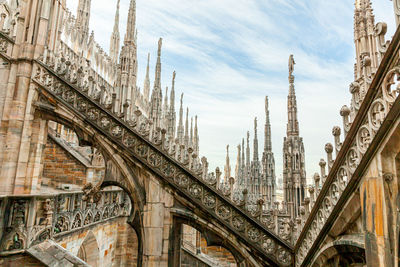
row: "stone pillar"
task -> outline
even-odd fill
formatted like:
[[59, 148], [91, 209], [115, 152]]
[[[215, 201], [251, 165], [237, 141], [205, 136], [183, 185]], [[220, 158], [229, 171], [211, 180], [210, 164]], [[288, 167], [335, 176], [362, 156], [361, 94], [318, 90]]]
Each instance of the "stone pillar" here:
[[0, 102], [1, 107], [0, 128], [0, 174], [0, 194], [11, 194], [32, 193], [39, 189], [40, 183], [41, 162], [43, 145], [46, 140], [47, 130], [47, 123], [35, 114], [34, 103], [37, 97], [37, 92], [31, 81], [33, 66], [31, 60], [42, 54], [47, 41], [48, 33], [48, 27], [51, 10], [54, 10], [54, 5], [61, 5], [61, 3], [48, 0], [36, 0], [28, 1], [19, 1], [19, 7], [21, 11], [16, 23], [16, 33], [15, 42], [11, 56], [15, 61], [10, 65], [10, 70], [0, 69], [0, 77], [8, 76], [8, 80], [1, 83], [0, 91], [7, 91], [4, 100]]
[[144, 208], [143, 221], [144, 230], [143, 259], [143, 267], [168, 267], [168, 255], [170, 234], [172, 226], [172, 220], [170, 212], [170, 209], [173, 205], [173, 196], [163, 188], [161, 184], [154, 177], [150, 176], [146, 181], [146, 204]]
[[361, 208], [363, 227], [365, 234], [365, 250], [367, 266], [370, 267], [392, 267], [389, 242], [387, 235], [387, 214], [384, 199], [384, 195], [383, 182], [381, 177], [366, 176], [363, 181], [360, 188]]

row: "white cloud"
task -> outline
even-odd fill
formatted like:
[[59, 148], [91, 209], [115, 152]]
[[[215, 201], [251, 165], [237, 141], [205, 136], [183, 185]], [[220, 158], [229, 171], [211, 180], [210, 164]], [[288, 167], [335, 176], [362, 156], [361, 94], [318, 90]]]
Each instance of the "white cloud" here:
[[[182, 90], [185, 94], [184, 101], [190, 108], [190, 113], [199, 115], [201, 152], [208, 157], [212, 168], [225, 165], [225, 144], [231, 144], [231, 164], [236, 162], [236, 146], [249, 129], [253, 137], [253, 120], [256, 115], [259, 121], [258, 133], [260, 154], [263, 147], [264, 112], [264, 96], [269, 94], [273, 145], [278, 177], [282, 169], [282, 144], [286, 131], [286, 100], [288, 88], [287, 75], [287, 61], [289, 54], [294, 54], [297, 63], [295, 69], [300, 128], [305, 143], [307, 176], [311, 177], [319, 168], [317, 164], [320, 158], [325, 158], [324, 146], [326, 142], [334, 142], [330, 132], [333, 126], [342, 124], [339, 112], [342, 105], [349, 104], [348, 84], [352, 81], [354, 56], [353, 37], [353, 2], [346, 0], [329, 1], [311, 0], [261, 0], [137, 0], [137, 10], [139, 77], [138, 85], [142, 87], [147, 53], [151, 52], [152, 60], [151, 65], [154, 69], [157, 41], [159, 37], [164, 37], [162, 58], [163, 76], [163, 86], [170, 86], [172, 70], [177, 70], [177, 96]], [[96, 5], [92, 1], [91, 28], [95, 30], [95, 37], [107, 52], [114, 19], [116, 1], [96, 0]], [[393, 35], [395, 28], [393, 10], [390, 1], [374, 0], [373, 5], [377, 21], [388, 22], [388, 36]], [[121, 0], [121, 41], [124, 37], [129, 0]], [[78, 0], [68, 0], [67, 5], [75, 12]]]

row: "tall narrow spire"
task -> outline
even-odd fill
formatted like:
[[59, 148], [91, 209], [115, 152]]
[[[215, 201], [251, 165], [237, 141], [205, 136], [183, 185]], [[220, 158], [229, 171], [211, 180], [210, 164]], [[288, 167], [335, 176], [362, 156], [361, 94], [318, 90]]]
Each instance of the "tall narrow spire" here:
[[268, 96], [266, 96], [265, 99], [265, 115], [266, 117], [264, 137], [264, 152], [268, 152], [272, 151], [271, 131], [271, 128], [269, 114], [269, 109]]
[[124, 43], [135, 43], [136, 37], [135, 39], [136, 27], [136, 0], [131, 0], [130, 3], [130, 8], [129, 6], [127, 25], [126, 34], [124, 39]]
[[242, 153], [241, 162], [242, 160], [241, 165], [241, 172], [242, 180], [244, 179], [245, 173], [245, 142], [243, 137], [242, 140], [242, 146], [241, 151]]
[[169, 115], [169, 125], [167, 130], [167, 134], [170, 136], [174, 136], [175, 134], [176, 122], [175, 103], [175, 81], [176, 73], [174, 70], [172, 80], [172, 86], [170, 94], [170, 98]]
[[237, 158], [235, 172], [235, 177], [239, 182], [241, 178], [240, 170], [241, 172], [241, 146], [240, 143], [237, 147]]
[[183, 133], [184, 135], [183, 118], [183, 92], [181, 95], [180, 102], [179, 119], [179, 121], [177, 131], [177, 137], [179, 141], [180, 144], [183, 144], [184, 139]]
[[249, 170], [250, 166], [250, 149], [249, 142], [250, 134], [248, 130], [247, 135], [247, 140], [246, 155], [246, 168], [248, 168]]
[[190, 147], [194, 148], [193, 147], [193, 117], [191, 117], [190, 126], [190, 137], [189, 141]]
[[166, 130], [168, 126], [169, 115], [168, 104], [168, 87], [166, 87], [164, 99], [162, 111], [163, 121], [163, 126]]
[[161, 80], [161, 54], [162, 38], [160, 38], [158, 42], [157, 63], [156, 62], [155, 76], [154, 87], [152, 93], [151, 99], [151, 103], [150, 118], [152, 118], [155, 123], [155, 126], [159, 126], [161, 117], [162, 109], [162, 101]]
[[162, 38], [160, 38], [158, 42], [158, 45], [157, 60], [155, 74], [154, 89], [158, 89], [157, 88], [161, 89], [161, 52], [162, 42]]
[[110, 45], [110, 56], [115, 65], [116, 64], [118, 60], [120, 44], [119, 22], [119, 14], [120, 4], [120, 0], [117, 1], [117, 6], [116, 11], [114, 25], [113, 31], [111, 36]]
[[193, 141], [194, 145], [194, 149], [195, 153], [199, 156], [199, 138], [198, 131], [197, 118], [197, 114], [195, 117], [194, 135], [194, 139]]
[[149, 71], [150, 53], [148, 53], [147, 64], [146, 70], [146, 74], [144, 83], [143, 92], [144, 98], [146, 101], [147, 102], [149, 101], [150, 91], [150, 82]]
[[226, 162], [224, 170], [225, 176], [224, 182], [227, 183], [227, 182], [231, 176], [231, 171], [229, 155], [229, 145], [227, 145], [226, 148], [227, 153], [226, 156]]
[[185, 129], [184, 143], [187, 148], [189, 144], [189, 124], [188, 120], [189, 108], [187, 108], [186, 111]]
[[91, 0], [79, 0], [78, 5], [77, 13], [76, 26], [77, 30], [78, 28], [79, 36], [79, 40], [80, 44], [82, 44], [88, 40], [89, 32], [89, 25], [91, 9]]
[[[372, 7], [370, 0], [355, 0], [354, 21], [354, 38], [356, 54], [355, 75], [355, 80], [364, 79], [377, 69], [379, 64], [378, 61], [378, 54], [375, 33], [375, 20]], [[367, 89], [362, 87], [360, 91], [361, 101], [362, 101]], [[370, 64], [363, 64], [365, 59]], [[360, 81], [357, 82], [361, 83]]]
[[293, 75], [294, 67], [295, 63], [293, 55], [290, 55], [289, 60], [288, 66], [289, 68], [289, 85], [288, 104], [287, 102], [288, 108], [288, 115], [287, 132], [287, 136], [298, 136], [299, 134], [299, 128], [297, 116], [297, 105], [295, 92], [294, 79], [295, 79]]
[[131, 0], [128, 14], [127, 25], [127, 31], [124, 40], [124, 44], [121, 50], [119, 64], [119, 73], [120, 77], [118, 79], [120, 82], [119, 86], [122, 91], [122, 98], [120, 101], [121, 105], [127, 103], [129, 106], [127, 117], [130, 118], [132, 114], [135, 109], [137, 86], [137, 70], [138, 66], [137, 61], [137, 48], [135, 40], [135, 31], [136, 9], [136, 4], [135, 0]]
[[257, 129], [257, 118], [255, 118], [254, 121], [254, 136], [253, 153], [253, 160], [254, 162], [258, 161], [259, 158], [258, 153], [258, 146]]

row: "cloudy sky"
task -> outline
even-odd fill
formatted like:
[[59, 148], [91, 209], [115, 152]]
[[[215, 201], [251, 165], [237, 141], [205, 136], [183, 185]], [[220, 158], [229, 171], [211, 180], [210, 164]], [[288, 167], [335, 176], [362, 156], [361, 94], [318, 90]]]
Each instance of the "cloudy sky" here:
[[[138, 56], [139, 65], [138, 84], [142, 88], [147, 55], [151, 52], [151, 66], [153, 78], [158, 37], [163, 37], [162, 66], [162, 87], [170, 86], [173, 70], [177, 72], [176, 84], [177, 96], [184, 91], [184, 105], [190, 107], [190, 116], [199, 115], [200, 153], [208, 157], [211, 169], [217, 166], [224, 168], [226, 144], [230, 144], [230, 154], [232, 165], [236, 162], [236, 147], [249, 129], [253, 139], [253, 122], [256, 115], [259, 122], [258, 136], [261, 157], [265, 116], [264, 111], [264, 96], [269, 95], [273, 148], [275, 155], [277, 179], [282, 175], [282, 145], [286, 130], [286, 106], [288, 87], [288, 56], [293, 53], [296, 61], [295, 70], [300, 129], [305, 144], [307, 177], [312, 177], [313, 173], [319, 170], [318, 162], [321, 157], [325, 158], [324, 146], [326, 142], [334, 142], [330, 131], [334, 125], [343, 125], [339, 112], [342, 105], [349, 105], [350, 97], [348, 86], [352, 80], [354, 59], [353, 32], [353, 17], [354, 1], [349, 0], [137, 0]], [[92, 0], [91, 28], [95, 33], [95, 39], [108, 51], [117, 0]], [[388, 25], [388, 37], [392, 36], [395, 29], [392, 2], [388, 0], [372, 0], [377, 23], [384, 20]], [[125, 33], [129, 0], [121, 0], [121, 11], [120, 20], [121, 42]], [[67, 6], [75, 13], [78, 0], [67, 0]]]

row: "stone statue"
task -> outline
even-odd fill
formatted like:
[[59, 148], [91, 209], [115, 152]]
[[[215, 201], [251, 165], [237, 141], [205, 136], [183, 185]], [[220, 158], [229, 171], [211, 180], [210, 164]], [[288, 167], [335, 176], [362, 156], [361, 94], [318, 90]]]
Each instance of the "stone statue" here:
[[289, 69], [289, 76], [292, 76], [292, 74], [294, 70], [294, 65], [297, 63], [295, 63], [293, 55], [291, 54], [289, 57], [288, 67]]

